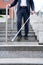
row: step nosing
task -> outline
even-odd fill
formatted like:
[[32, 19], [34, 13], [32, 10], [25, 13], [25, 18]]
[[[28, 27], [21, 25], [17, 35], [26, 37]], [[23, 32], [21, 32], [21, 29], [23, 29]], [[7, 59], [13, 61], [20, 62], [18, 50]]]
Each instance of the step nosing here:
[[3, 58], [1, 59], [0, 60], [1, 61], [0, 64], [43, 64], [43, 58], [5, 58], [7, 59]]

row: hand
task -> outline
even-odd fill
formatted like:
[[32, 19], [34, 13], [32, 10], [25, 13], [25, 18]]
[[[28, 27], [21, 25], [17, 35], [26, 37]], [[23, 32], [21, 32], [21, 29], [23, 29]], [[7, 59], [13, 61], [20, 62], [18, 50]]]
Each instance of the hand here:
[[35, 12], [33, 11], [31, 11], [32, 16]]
[[10, 8], [11, 5], [9, 3], [6, 7]]

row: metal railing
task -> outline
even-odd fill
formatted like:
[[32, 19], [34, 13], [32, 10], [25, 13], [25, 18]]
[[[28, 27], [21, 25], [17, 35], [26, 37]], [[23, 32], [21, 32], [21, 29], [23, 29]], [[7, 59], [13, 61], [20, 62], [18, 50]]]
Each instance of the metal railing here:
[[7, 28], [8, 24], [7, 26], [8, 18], [8, 7], [6, 7], [6, 44], [7, 42], [7, 30], [8, 30]]
[[[8, 26], [8, 9], [10, 8], [6, 7], [6, 44], [7, 42], [7, 34], [8, 28], [7, 30]], [[11, 30], [13, 30], [13, 20], [12, 18], [11, 26]]]

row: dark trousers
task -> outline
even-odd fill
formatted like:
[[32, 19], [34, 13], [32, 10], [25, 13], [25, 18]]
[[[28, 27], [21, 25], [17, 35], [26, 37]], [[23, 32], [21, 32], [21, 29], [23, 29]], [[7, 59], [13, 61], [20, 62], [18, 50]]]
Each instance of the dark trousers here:
[[[24, 20], [24, 24], [28, 18], [30, 15], [30, 14], [27, 7], [20, 7], [20, 9], [17, 13], [17, 31], [19, 31], [21, 27], [22, 23], [22, 16]], [[25, 36], [28, 36], [29, 26], [29, 21], [28, 21], [25, 26], [25, 30], [24, 28], [25, 32]], [[18, 37], [22, 36], [21, 31], [20, 32], [18, 35]]]

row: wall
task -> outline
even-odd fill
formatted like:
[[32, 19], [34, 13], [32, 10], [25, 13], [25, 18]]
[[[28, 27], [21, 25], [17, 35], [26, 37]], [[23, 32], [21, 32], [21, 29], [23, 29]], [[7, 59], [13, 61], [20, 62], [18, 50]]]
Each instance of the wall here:
[[[9, 2], [4, 2], [4, 0], [0, 0], [0, 8], [5, 9], [7, 4], [10, 4], [14, 1], [12, 0], [7, 1]], [[10, 8], [9, 10], [10, 18], [13, 18], [13, 8]]]

